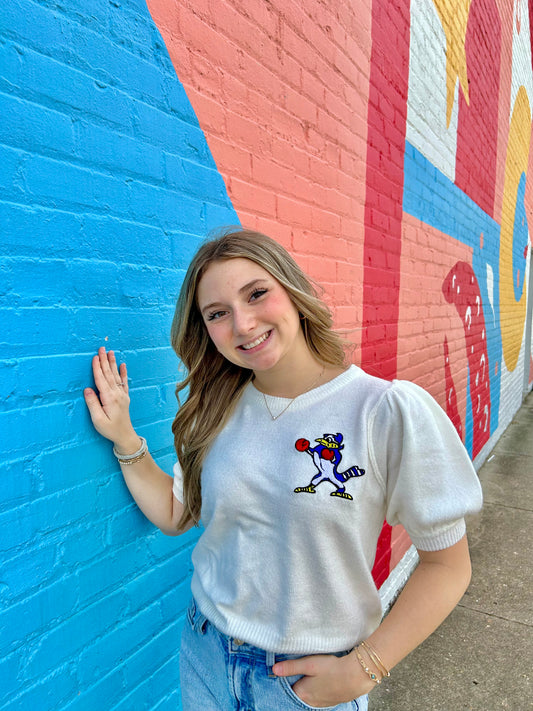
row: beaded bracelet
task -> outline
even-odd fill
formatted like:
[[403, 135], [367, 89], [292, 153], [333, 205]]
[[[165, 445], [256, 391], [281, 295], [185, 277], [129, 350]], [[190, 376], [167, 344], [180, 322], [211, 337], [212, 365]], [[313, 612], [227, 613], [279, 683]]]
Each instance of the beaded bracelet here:
[[131, 465], [136, 463], [145, 457], [148, 452], [147, 442], [144, 437], [140, 436], [141, 444], [140, 448], [135, 452], [131, 454], [127, 455], [119, 453], [113, 445], [113, 452], [116, 457], [121, 464]]
[[376, 684], [381, 684], [381, 679], [376, 674], [369, 669], [360, 653], [357, 644], [353, 649], [361, 666], [363, 670], [371, 680], [373, 682]]
[[386, 668], [381, 659], [373, 647], [366, 641], [361, 641], [360, 646], [364, 648], [368, 655], [371, 660], [380, 672], [382, 675], [382, 679], [385, 677], [390, 677], [390, 671]]

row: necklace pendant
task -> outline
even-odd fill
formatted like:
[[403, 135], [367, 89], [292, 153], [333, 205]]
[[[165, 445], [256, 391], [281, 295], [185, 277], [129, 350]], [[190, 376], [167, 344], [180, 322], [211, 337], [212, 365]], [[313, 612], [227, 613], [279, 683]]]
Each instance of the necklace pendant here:
[[[265, 393], [262, 393], [265, 406], [270, 416], [272, 421], [275, 421], [282, 416], [299, 396], [299, 395], [293, 397], [285, 407], [278, 414], [274, 415], [269, 407]], [[324, 365], [319, 375], [309, 388], [304, 392], [308, 392], [316, 386], [318, 382], [321, 378], [325, 371], [325, 367]]]
[[277, 414], [275, 416], [272, 412], [269, 406], [266, 397], [267, 396], [263, 393], [262, 392], [264, 402], [267, 410], [273, 422], [283, 415], [292, 404], [296, 398], [291, 399], [287, 406]]

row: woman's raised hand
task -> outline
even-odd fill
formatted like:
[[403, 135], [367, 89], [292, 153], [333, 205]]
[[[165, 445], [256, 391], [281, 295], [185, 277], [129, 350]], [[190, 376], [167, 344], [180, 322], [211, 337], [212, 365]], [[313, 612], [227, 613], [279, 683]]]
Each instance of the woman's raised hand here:
[[126, 366], [123, 362], [119, 368], [113, 351], [107, 352], [102, 346], [92, 360], [93, 375], [98, 394], [91, 388], [84, 389], [84, 395], [94, 427], [101, 435], [114, 442], [118, 450], [124, 453], [137, 450], [139, 445], [139, 438], [134, 431], [129, 414], [129, 407], [130, 401]]

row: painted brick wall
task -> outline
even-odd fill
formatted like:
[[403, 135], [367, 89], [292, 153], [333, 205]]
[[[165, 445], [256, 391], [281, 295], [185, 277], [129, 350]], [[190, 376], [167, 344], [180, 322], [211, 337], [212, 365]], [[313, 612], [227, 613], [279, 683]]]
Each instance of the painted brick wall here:
[[[529, 7], [526, 0], [355, 0], [325, 4], [317, 0], [182, 0], [85, 1], [13, 0], [0, 12], [0, 211], [2, 231], [2, 359], [0, 363], [0, 709], [179, 709], [177, 654], [195, 533], [169, 540], [147, 523], [129, 498], [110, 448], [92, 431], [81, 393], [90, 380], [90, 358], [100, 344], [116, 350], [129, 364], [135, 424], [163, 468], [170, 472], [173, 460], [170, 429], [178, 364], [167, 343], [174, 301], [191, 254], [210, 228], [239, 221], [276, 236], [325, 288], [325, 297], [353, 343], [353, 361], [386, 377], [404, 377], [423, 384], [445, 408], [479, 464], [520, 406], [523, 391], [532, 385], [530, 240], [527, 222], [533, 203], [529, 166], [533, 85]], [[391, 579], [410, 543], [402, 528], [383, 528], [374, 575], [379, 583]]]
[[91, 381], [90, 360], [100, 343], [116, 350], [127, 361], [131, 379], [134, 422], [167, 472], [174, 462], [170, 424], [175, 411], [176, 360], [169, 346], [169, 329], [176, 295], [191, 254], [211, 226], [238, 222], [202, 131], [143, 2], [50, 3], [18, 0], [2, 10], [0, 53], [2, 272], [1, 288], [2, 312], [0, 515], [0, 709], [130, 709], [178, 708], [177, 655], [183, 610], [189, 596], [190, 549], [195, 533], [171, 540], [158, 532], [139, 513], [126, 490], [109, 445], [93, 432], [81, 394]]

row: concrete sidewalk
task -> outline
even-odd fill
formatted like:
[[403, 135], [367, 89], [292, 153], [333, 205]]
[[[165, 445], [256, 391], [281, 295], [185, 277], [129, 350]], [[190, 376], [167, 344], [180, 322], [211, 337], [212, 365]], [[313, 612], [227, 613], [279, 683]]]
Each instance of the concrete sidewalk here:
[[498, 709], [529, 711], [533, 708], [533, 393], [530, 393], [512, 422], [479, 472], [485, 499], [483, 512], [467, 523], [473, 569], [471, 585], [457, 608], [432, 636], [392, 671], [391, 676], [370, 694], [370, 711], [494, 711]]

